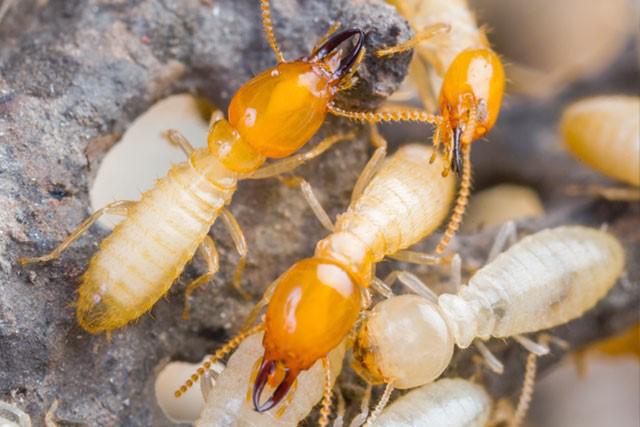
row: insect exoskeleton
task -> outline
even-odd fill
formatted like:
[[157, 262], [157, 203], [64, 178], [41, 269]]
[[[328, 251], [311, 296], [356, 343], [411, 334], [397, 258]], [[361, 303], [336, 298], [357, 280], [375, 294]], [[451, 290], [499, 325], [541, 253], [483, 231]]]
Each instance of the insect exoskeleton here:
[[[214, 241], [208, 234], [211, 226], [221, 214], [241, 256], [233, 284], [246, 295], [239, 284], [247, 252], [246, 243], [236, 220], [225, 207], [230, 202], [238, 180], [245, 178], [257, 179], [281, 174], [322, 153], [335, 142], [350, 138], [351, 134], [331, 135], [307, 153], [294, 155], [321, 126], [337, 92], [349, 87], [364, 55], [365, 33], [357, 28], [327, 34], [308, 56], [292, 62], [286, 62], [273, 33], [268, 0], [261, 0], [262, 16], [266, 34], [279, 62], [276, 66], [266, 70], [240, 88], [232, 99], [228, 111], [228, 119], [213, 120], [208, 135], [208, 149], [193, 149], [187, 140], [175, 131], [167, 132], [168, 139], [183, 149], [189, 158], [186, 162], [178, 164], [137, 202], [121, 201], [112, 203], [94, 213], [51, 253], [41, 257], [20, 259], [21, 264], [46, 261], [56, 258], [103, 214], [118, 214], [126, 217], [101, 244], [82, 279], [77, 306], [77, 320], [82, 327], [92, 333], [107, 332], [125, 325], [150, 309], [168, 290], [198, 249], [206, 259], [209, 270], [186, 287], [184, 318], [188, 317], [188, 297], [197, 287], [206, 283], [218, 269], [218, 255]], [[262, 167], [267, 158], [287, 158]]]
[[[203, 389], [205, 396], [205, 406], [198, 420], [194, 425], [204, 427], [242, 425], [277, 426], [296, 425], [306, 417], [323, 396], [323, 371], [322, 364], [319, 360], [308, 370], [300, 374], [298, 379], [296, 393], [292, 394], [290, 403], [287, 410], [280, 412], [279, 408], [263, 413], [256, 412], [247, 396], [250, 391], [251, 371], [250, 367], [260, 358], [264, 350], [261, 344], [262, 340], [262, 334], [256, 334], [246, 339], [238, 348], [229, 359], [227, 365], [220, 375], [215, 380], [215, 384], [211, 385], [203, 377]], [[340, 373], [346, 345], [340, 343], [329, 355], [332, 384]]]
[[533, 188], [521, 185], [504, 183], [483, 190], [473, 194], [468, 207], [462, 227], [463, 232], [472, 232], [501, 225], [507, 222], [540, 217], [544, 216], [544, 207], [538, 194]]
[[560, 124], [564, 144], [573, 155], [590, 167], [602, 173], [607, 176], [634, 186], [640, 186], [640, 119], [640, 97], [634, 96], [599, 96], [581, 100], [572, 104], [565, 109]]
[[[339, 216], [335, 225], [329, 224], [332, 234], [317, 243], [314, 256], [297, 262], [268, 288], [261, 304], [268, 304], [264, 321], [251, 329], [240, 334], [219, 351], [208, 364], [223, 356], [247, 336], [264, 329], [264, 356], [258, 360], [254, 374], [252, 398], [255, 409], [260, 412], [268, 411], [282, 401], [294, 385], [299, 374], [321, 359], [328, 366], [326, 355], [344, 340], [353, 327], [363, 307], [362, 294], [374, 279], [372, 267], [386, 256], [402, 253], [403, 249], [416, 243], [435, 230], [446, 217], [455, 189], [455, 180], [452, 175], [443, 179], [440, 174], [442, 162], [439, 156], [435, 165], [427, 164], [433, 150], [420, 145], [409, 145], [401, 148], [385, 162], [360, 194], [355, 194], [348, 210]], [[197, 373], [175, 394], [180, 395], [199, 377]], [[267, 384], [274, 392], [264, 401], [262, 394]], [[326, 384], [325, 402], [330, 399], [330, 385]], [[314, 198], [315, 210], [322, 209]]]
[[[622, 273], [624, 265], [624, 251], [618, 240], [607, 232], [580, 226], [565, 226], [542, 231], [522, 239], [475, 273], [466, 285], [461, 286], [456, 294], [444, 294], [432, 299], [416, 295], [394, 296], [376, 305], [362, 323], [354, 344], [354, 368], [364, 379], [373, 384], [387, 383], [388, 395], [393, 388], [406, 389], [429, 383], [438, 377], [449, 364], [455, 344], [461, 348], [466, 348], [477, 338], [481, 339], [514, 337], [529, 349], [536, 347], [541, 355], [546, 350], [520, 335], [553, 327], [577, 318], [596, 304], [611, 288]], [[476, 341], [485, 355], [489, 350]]]
[[500, 57], [491, 49], [482, 30], [477, 27], [475, 20], [465, 1], [433, 0], [392, 0], [399, 11], [416, 26], [413, 13], [419, 12], [420, 24], [427, 28], [416, 28], [418, 34], [408, 42], [376, 51], [377, 56], [391, 55], [408, 50], [422, 44], [434, 41], [432, 49], [423, 51], [423, 56], [433, 65], [435, 75], [443, 78], [430, 79], [433, 93], [438, 95], [439, 116], [421, 116], [409, 111], [381, 111], [377, 113], [363, 113], [345, 112], [333, 107], [334, 113], [356, 120], [374, 122], [403, 120], [410, 118], [435, 124], [433, 139], [434, 146], [442, 151], [445, 161], [442, 171], [443, 176], [447, 176], [452, 168], [460, 177], [460, 183], [454, 209], [445, 232], [435, 250], [436, 254], [442, 254], [458, 229], [469, 198], [471, 183], [471, 164], [470, 149], [472, 142], [485, 136], [494, 127], [500, 111], [505, 85], [505, 73]]
[[483, 387], [470, 381], [459, 378], [445, 378], [433, 383], [425, 385], [412, 391], [397, 399], [384, 410], [374, 425], [380, 427], [448, 426], [453, 427], [483, 427], [487, 425], [492, 411], [492, 400]]

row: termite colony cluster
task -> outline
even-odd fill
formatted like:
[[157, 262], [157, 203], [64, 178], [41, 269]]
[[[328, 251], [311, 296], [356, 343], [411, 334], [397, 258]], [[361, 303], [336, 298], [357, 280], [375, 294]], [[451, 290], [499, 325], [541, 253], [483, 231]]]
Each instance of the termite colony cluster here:
[[[207, 271], [186, 286], [183, 315], [185, 321], [200, 286], [206, 285], [219, 269], [218, 251], [209, 231], [220, 215], [240, 257], [232, 283], [240, 296], [252, 298], [242, 287], [242, 275], [251, 246], [228, 207], [240, 181], [277, 177], [286, 185], [298, 187], [327, 234], [306, 258], [291, 261], [293, 265], [267, 287], [237, 335], [209, 357], [175, 390], [159, 389], [165, 407], [178, 408], [189, 398], [204, 399], [204, 408], [191, 421], [200, 426], [293, 426], [306, 419], [321, 425], [440, 426], [520, 425], [525, 418], [534, 387], [537, 358], [567, 344], [554, 335], [525, 336], [575, 320], [596, 305], [625, 273], [625, 252], [617, 237], [602, 227], [565, 224], [518, 236], [514, 220], [545, 214], [541, 201], [532, 189], [505, 184], [472, 196], [471, 146], [490, 133], [500, 115], [508, 72], [465, 0], [388, 0], [413, 28], [414, 37], [397, 45], [368, 49], [368, 33], [345, 22], [332, 26], [305, 57], [290, 62], [278, 44], [268, 0], [257, 1], [267, 39], [278, 64], [258, 74], [234, 94], [226, 115], [217, 110], [211, 117], [206, 148], [195, 149], [178, 131], [166, 130], [166, 139], [181, 148], [188, 160], [176, 165], [137, 201], [116, 201], [95, 212], [49, 254], [18, 260], [24, 266], [55, 259], [105, 213], [126, 217], [100, 244], [82, 277], [75, 306], [78, 323], [86, 332], [111, 334], [147, 313], [167, 292], [196, 253], [206, 259]], [[638, 200], [640, 181], [640, 98], [620, 95], [589, 98], [568, 106], [558, 123], [567, 150], [588, 166], [629, 186], [573, 186], [566, 197], [581, 193], [610, 200]], [[295, 168], [308, 161], [322, 162], [321, 155], [335, 144], [355, 138], [355, 131], [332, 134], [301, 154], [300, 150], [324, 123], [327, 113], [366, 125], [374, 150], [353, 188], [349, 207], [334, 220], [323, 208], [309, 182], [295, 175]], [[337, 93], [347, 93], [357, 80], [359, 67], [371, 55], [380, 60], [414, 50], [408, 79], [401, 92], [375, 111], [353, 111], [333, 103]], [[518, 401], [499, 405], [485, 390], [483, 365], [499, 376], [505, 367], [484, 342], [493, 338], [514, 339], [529, 352]], [[384, 122], [418, 122], [433, 129], [431, 141], [403, 144], [388, 155], [387, 142], [377, 125]], [[467, 260], [457, 254], [456, 232], [492, 227], [495, 241], [482, 262]], [[441, 377], [457, 352], [475, 345], [474, 374], [467, 378]], [[355, 380], [361, 393], [345, 393], [338, 378], [344, 367]], [[376, 265], [391, 258], [404, 266], [381, 277]], [[0, 409], [15, 415], [17, 425], [30, 424], [24, 413], [1, 402]], [[439, 236], [433, 248], [418, 252], [410, 248], [432, 235]], [[437, 270], [447, 283], [432, 283], [419, 276], [424, 270]], [[421, 108], [407, 106], [411, 100], [420, 100]]]

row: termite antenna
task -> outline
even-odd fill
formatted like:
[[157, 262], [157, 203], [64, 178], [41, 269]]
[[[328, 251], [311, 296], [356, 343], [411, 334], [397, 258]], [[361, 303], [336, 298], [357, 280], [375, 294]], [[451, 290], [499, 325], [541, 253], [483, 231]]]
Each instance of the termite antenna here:
[[259, 324], [255, 326], [239, 333], [218, 350], [194, 372], [174, 394], [176, 398], [181, 397], [187, 390], [193, 386], [198, 379], [204, 375], [206, 371], [210, 369], [213, 365], [233, 350], [245, 339], [249, 336], [264, 330], [264, 324]]
[[363, 427], [371, 427], [386, 406], [389, 400], [394, 389], [392, 381], [386, 385], [384, 392], [375, 408], [369, 417]]
[[322, 358], [322, 362], [324, 373], [324, 386], [323, 395], [322, 406], [320, 410], [320, 419], [318, 423], [319, 427], [324, 427], [328, 426], [329, 422], [329, 417], [331, 413], [332, 397], [332, 382], [331, 377], [330, 362], [327, 356]]
[[537, 355], [533, 353], [530, 353], [527, 358], [524, 379], [521, 392], [514, 416], [511, 425], [513, 427], [519, 427], [523, 422], [530, 406], [533, 395], [537, 370]]
[[[461, 144], [460, 149], [462, 156], [462, 175], [460, 181], [460, 185], [453, 213], [449, 221], [445, 232], [435, 250], [436, 254], [441, 255], [457, 231], [459, 227], [467, 206], [471, 187], [471, 169], [470, 144]], [[457, 128], [455, 134], [458, 135]]]

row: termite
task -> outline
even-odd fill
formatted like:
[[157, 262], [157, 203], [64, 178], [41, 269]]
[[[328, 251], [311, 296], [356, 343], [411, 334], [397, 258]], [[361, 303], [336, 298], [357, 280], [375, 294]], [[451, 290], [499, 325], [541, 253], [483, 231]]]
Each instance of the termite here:
[[[630, 184], [635, 187], [626, 192], [630, 198], [640, 199], [638, 187], [640, 187], [640, 96], [600, 96], [581, 100], [572, 104], [564, 110], [560, 123], [560, 127], [565, 147], [577, 158], [585, 164], [611, 178]], [[620, 199], [614, 189], [602, 189], [602, 191], [596, 191], [609, 198]]]
[[459, 288], [456, 294], [443, 293], [438, 297], [415, 276], [410, 275], [411, 289], [420, 293], [394, 296], [377, 304], [363, 322], [355, 340], [353, 367], [370, 384], [387, 384], [381, 403], [390, 395], [394, 388], [407, 389], [426, 384], [438, 378], [450, 363], [455, 345], [464, 349], [474, 342], [491, 368], [498, 373], [502, 372], [502, 365], [489, 351], [482, 341], [492, 337], [501, 338], [513, 337], [528, 350], [537, 355], [549, 352], [545, 343], [536, 343], [522, 335], [560, 325], [578, 317], [591, 308], [608, 292], [622, 273], [624, 265], [624, 251], [618, 240], [605, 231], [579, 226], [567, 226], [544, 230], [524, 238], [496, 257], [506, 242], [515, 240], [515, 226], [510, 221], [502, 228], [490, 253], [488, 263], [471, 277], [467, 285], [459, 286], [459, 263], [452, 263], [453, 275]]
[[[185, 138], [175, 131], [169, 131], [166, 136], [189, 156], [188, 161], [174, 166], [165, 177], [159, 180], [154, 188], [144, 193], [139, 201], [116, 201], [93, 213], [56, 248], [46, 256], [19, 259], [21, 265], [55, 259], [103, 214], [114, 214], [126, 217], [101, 244], [82, 278], [77, 305], [77, 321], [89, 333], [107, 332], [125, 325], [148, 311], [168, 290], [197, 250], [205, 257], [209, 270], [186, 286], [184, 318], [188, 316], [189, 295], [198, 287], [208, 282], [218, 269], [218, 254], [214, 241], [207, 233], [220, 214], [231, 232], [236, 247], [241, 256], [234, 280], [237, 289], [247, 295], [240, 287], [240, 277], [247, 252], [246, 243], [238, 223], [226, 207], [230, 202], [238, 180], [244, 178], [258, 179], [281, 174], [322, 153], [337, 141], [349, 138], [350, 134], [332, 135], [306, 153], [293, 155], [314, 135], [323, 122], [337, 92], [351, 87], [355, 73], [365, 54], [365, 33], [356, 27], [335, 33], [335, 25], [307, 57], [287, 63], [277, 43], [273, 30], [268, 0], [261, 0], [262, 20], [267, 39], [277, 58], [278, 64], [255, 77], [239, 89], [231, 100], [228, 110], [228, 119], [213, 120], [208, 135], [208, 149], [194, 149]], [[261, 167], [267, 159], [287, 158], [280, 161]], [[352, 47], [342, 47], [351, 41]]]
[[[247, 397], [247, 393], [252, 369], [246, 369], [261, 357], [264, 350], [262, 346], [262, 334], [258, 333], [244, 340], [229, 359], [224, 369], [215, 379], [215, 384], [204, 376], [201, 380], [201, 387], [205, 400], [205, 405], [195, 425], [205, 427], [240, 425], [259, 425], [263, 427], [274, 426], [296, 425], [306, 417], [323, 396], [324, 374], [321, 361], [317, 361], [309, 370], [304, 372], [299, 376], [297, 389], [286, 412], [271, 411], [263, 413], [256, 412]], [[329, 353], [329, 357], [331, 369], [331, 386], [340, 373], [346, 345], [341, 344]]]
[[427, 27], [417, 29], [418, 34], [408, 42], [376, 51], [378, 57], [396, 54], [414, 48], [427, 39], [437, 40], [434, 48], [423, 55], [423, 59], [428, 59], [442, 79], [431, 79], [435, 93], [439, 93], [439, 116], [421, 117], [409, 111], [348, 112], [332, 106], [333, 113], [355, 120], [373, 123], [411, 119], [425, 121], [435, 124], [433, 143], [436, 148], [441, 147], [446, 162], [441, 173], [446, 176], [452, 168], [460, 177], [460, 183], [453, 213], [444, 233], [435, 250], [436, 254], [442, 254], [458, 229], [470, 195], [471, 179], [471, 163], [470, 150], [472, 142], [484, 137], [493, 127], [499, 115], [505, 86], [505, 73], [499, 56], [491, 49], [483, 31], [478, 27], [465, 1], [437, 0], [420, 2], [413, 11], [407, 0], [393, 0], [399, 11], [409, 20], [413, 21], [413, 13], [419, 11], [419, 23]]
[[31, 419], [28, 414], [27, 414], [16, 406], [5, 402], [0, 400], [0, 425], [10, 427], [32, 427]]
[[[441, 178], [442, 159], [438, 156], [436, 165], [427, 164], [433, 149], [420, 145], [406, 145], [388, 158], [366, 186], [362, 182], [363, 178], [369, 181], [369, 167], [377, 161], [372, 159], [356, 184], [349, 209], [338, 217], [335, 226], [312, 193], [309, 185], [302, 181], [303, 192], [322, 223], [331, 230], [331, 234], [317, 243], [314, 256], [297, 262], [268, 287], [257, 309], [269, 304], [263, 321], [239, 334], [222, 348], [176, 392], [177, 398], [186, 391], [208, 367], [229, 352], [249, 335], [264, 330], [264, 355], [256, 364], [251, 394], [254, 407], [259, 412], [270, 410], [286, 397], [296, 382], [297, 376], [319, 360], [323, 361], [326, 370], [329, 365], [327, 354], [350, 332], [364, 305], [368, 305], [367, 289], [372, 282], [383, 292], [389, 292], [373, 274], [373, 267], [386, 256], [418, 262], [424, 254], [402, 251], [434, 231], [446, 217], [449, 205], [454, 195], [455, 180], [452, 176]], [[267, 383], [274, 390], [271, 396], [263, 402], [261, 397]], [[328, 412], [324, 411], [320, 421], [323, 426], [328, 422]], [[330, 400], [331, 389], [327, 384], [324, 401]]]

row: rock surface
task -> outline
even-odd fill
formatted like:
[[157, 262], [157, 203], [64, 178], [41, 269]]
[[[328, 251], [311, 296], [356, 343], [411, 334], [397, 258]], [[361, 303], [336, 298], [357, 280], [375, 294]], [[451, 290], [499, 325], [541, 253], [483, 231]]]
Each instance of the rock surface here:
[[[88, 215], [88, 191], [102, 156], [136, 117], [165, 95], [187, 91], [203, 95], [222, 106], [245, 80], [275, 62], [259, 27], [257, 0], [214, 0], [210, 6], [195, 0], [77, 1], [21, 1], [0, 24], [0, 330], [0, 400], [14, 402], [30, 414], [36, 426], [43, 424], [44, 414], [56, 398], [60, 403], [54, 418], [64, 424], [148, 426], [170, 425], [154, 403], [154, 371], [169, 359], [196, 360], [222, 345], [238, 328], [251, 307], [228, 286], [237, 259], [228, 236], [219, 224], [213, 227], [221, 253], [221, 271], [192, 301], [192, 319], [181, 321], [183, 285], [204, 268], [198, 259], [151, 313], [108, 339], [83, 332], [75, 323], [73, 303], [79, 278], [105, 231], [95, 226], [57, 262], [25, 268], [17, 266], [17, 257], [49, 251]], [[562, 190], [568, 183], [609, 182], [584, 168], [561, 150], [554, 128], [562, 106], [572, 99], [604, 90], [635, 92], [635, 56], [629, 52], [607, 75], [580, 84], [548, 103], [531, 103], [509, 99], [499, 124], [489, 139], [473, 145], [477, 188], [504, 181], [529, 184], [540, 192], [550, 215], [540, 222], [525, 224], [526, 231], [564, 223], [608, 224], [612, 232], [622, 239], [628, 252], [627, 278], [593, 311], [555, 332], [577, 347], [622, 329], [637, 320], [640, 297], [640, 209], [638, 204], [606, 202], [592, 198], [569, 198]], [[307, 256], [324, 232], [308, 209], [298, 191], [271, 181], [241, 183], [231, 206], [251, 246], [245, 285], [255, 296], [296, 259]], [[334, 20], [371, 30], [370, 45], [392, 44], [408, 38], [408, 25], [379, 0], [274, 0], [276, 32], [288, 59], [305, 53]], [[368, 155], [364, 133], [356, 142], [342, 144], [298, 172], [311, 182], [331, 216], [345, 209], [354, 182]], [[407, 70], [407, 54], [383, 61], [366, 60], [360, 85], [340, 99], [344, 105], [368, 109], [394, 91]], [[508, 368], [504, 376], [484, 375], [496, 396], [518, 393], [525, 353], [514, 343], [491, 343]], [[482, 260], [491, 244], [495, 229], [458, 239], [458, 246], [466, 260]], [[397, 142], [425, 139], [425, 127], [409, 127], [393, 135]], [[449, 374], [470, 372], [469, 352], [461, 352]], [[541, 363], [555, 362], [563, 351], [556, 351]], [[345, 123], [332, 119], [324, 134]], [[433, 239], [421, 246], [426, 249], [433, 246]], [[434, 274], [422, 269], [427, 280]]]

